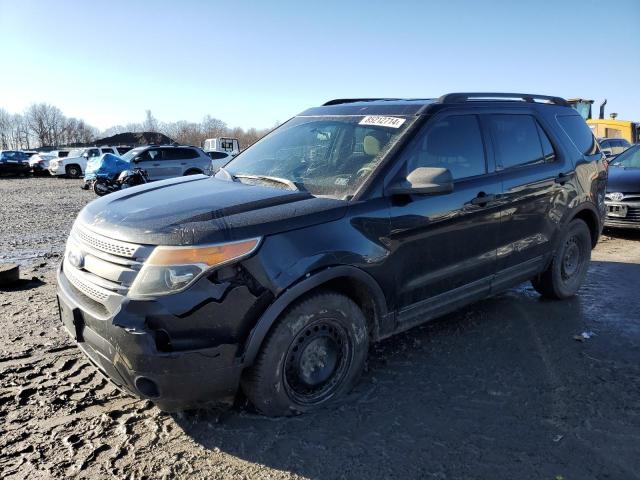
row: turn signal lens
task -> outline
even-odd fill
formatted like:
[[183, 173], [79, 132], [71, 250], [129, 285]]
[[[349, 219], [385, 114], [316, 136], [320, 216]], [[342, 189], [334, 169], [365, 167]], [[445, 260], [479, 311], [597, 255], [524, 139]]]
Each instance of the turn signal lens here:
[[183, 264], [203, 264], [210, 267], [222, 264], [250, 253], [257, 247], [260, 239], [251, 239], [249, 240], [212, 246], [196, 247], [167, 247], [161, 246], [156, 248], [145, 263], [149, 265], [163, 266]]

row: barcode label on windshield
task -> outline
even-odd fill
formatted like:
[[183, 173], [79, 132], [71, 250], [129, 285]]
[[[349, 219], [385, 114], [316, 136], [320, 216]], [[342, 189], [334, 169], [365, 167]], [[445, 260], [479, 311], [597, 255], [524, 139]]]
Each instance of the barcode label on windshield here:
[[371, 115], [369, 116], [365, 116], [358, 124], [362, 125], [381, 126], [393, 128], [398, 128], [403, 125], [406, 119], [402, 118], [386, 116]]

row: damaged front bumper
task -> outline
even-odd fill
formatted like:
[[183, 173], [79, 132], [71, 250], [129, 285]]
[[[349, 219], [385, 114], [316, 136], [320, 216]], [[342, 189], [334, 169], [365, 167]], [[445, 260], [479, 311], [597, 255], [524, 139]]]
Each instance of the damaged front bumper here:
[[64, 261], [58, 270], [58, 298], [61, 319], [65, 328], [94, 365], [121, 388], [137, 396], [151, 400], [163, 410], [170, 411], [208, 406], [220, 403], [230, 403], [236, 395], [243, 366], [242, 357], [243, 343], [259, 312], [263, 297], [254, 295], [246, 286], [223, 282], [215, 283], [205, 277], [187, 291], [162, 298], [142, 301], [123, 297], [121, 304], [111, 313], [99, 310], [95, 304], [73, 285], [64, 274]]

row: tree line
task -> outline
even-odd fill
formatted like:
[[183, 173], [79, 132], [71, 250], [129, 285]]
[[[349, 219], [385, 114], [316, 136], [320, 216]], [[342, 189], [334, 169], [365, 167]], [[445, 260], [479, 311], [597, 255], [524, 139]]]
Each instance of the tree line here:
[[22, 114], [12, 114], [0, 107], [0, 149], [29, 149], [41, 147], [60, 147], [84, 144], [91, 144], [100, 138], [126, 132], [159, 132], [182, 144], [201, 146], [203, 141], [208, 138], [225, 137], [238, 138], [242, 148], [248, 147], [272, 129], [265, 129], [230, 127], [222, 120], [206, 115], [201, 122], [178, 121], [172, 122], [161, 122], [154, 117], [151, 111], [147, 110], [144, 122], [113, 126], [102, 131], [88, 124], [82, 120], [71, 117], [66, 117], [58, 107], [44, 103], [36, 103], [27, 108]]

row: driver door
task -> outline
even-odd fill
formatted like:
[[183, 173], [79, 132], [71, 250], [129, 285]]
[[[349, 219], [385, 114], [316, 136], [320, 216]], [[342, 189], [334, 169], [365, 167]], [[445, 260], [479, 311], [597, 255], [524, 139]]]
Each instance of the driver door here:
[[136, 166], [146, 171], [150, 180], [159, 180], [170, 177], [164, 175], [161, 149], [157, 148], [149, 148], [137, 157]]
[[491, 281], [495, 271], [500, 221], [499, 208], [496, 201], [500, 191], [500, 184], [494, 172], [493, 160], [483, 134], [479, 117], [474, 114], [449, 113], [433, 119], [417, 135], [401, 154], [403, 166], [397, 179], [404, 178], [417, 167], [441, 167], [450, 169], [454, 180], [454, 190], [448, 194], [426, 196], [418, 195], [390, 197], [391, 236], [397, 290], [396, 297], [399, 329], [407, 328], [450, 309], [452, 305], [484, 297], [490, 290]]

